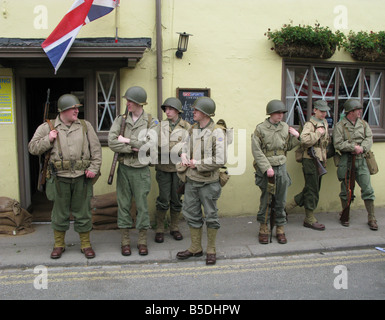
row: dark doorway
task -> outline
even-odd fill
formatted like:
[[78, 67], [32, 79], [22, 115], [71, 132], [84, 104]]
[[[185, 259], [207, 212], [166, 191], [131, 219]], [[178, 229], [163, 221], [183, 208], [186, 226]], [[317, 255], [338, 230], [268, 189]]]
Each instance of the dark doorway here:
[[[26, 98], [26, 105], [28, 132], [28, 142], [32, 138], [38, 126], [44, 122], [44, 116], [45, 104], [47, 100], [47, 91], [50, 89], [48, 119], [55, 119], [57, 115], [57, 101], [60, 96], [67, 93], [75, 94], [83, 105], [84, 101], [84, 78], [25, 78]], [[39, 174], [39, 156], [29, 155], [30, 176], [31, 186], [30, 184], [31, 196], [31, 205], [28, 209], [32, 214], [34, 222], [46, 222], [50, 221], [52, 202], [47, 199], [44, 192], [37, 191], [38, 178]], [[84, 119], [84, 111], [82, 106], [79, 110], [79, 118]]]

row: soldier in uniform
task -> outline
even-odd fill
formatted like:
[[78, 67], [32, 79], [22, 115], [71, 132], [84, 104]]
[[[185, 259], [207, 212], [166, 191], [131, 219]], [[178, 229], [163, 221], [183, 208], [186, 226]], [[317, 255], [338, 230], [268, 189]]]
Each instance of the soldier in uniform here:
[[[206, 264], [211, 265], [216, 263], [216, 238], [217, 232], [220, 227], [218, 216], [217, 200], [219, 199], [221, 192], [221, 186], [219, 180], [219, 168], [223, 166], [226, 162], [227, 142], [226, 133], [223, 127], [218, 127], [212, 119], [214, 115], [216, 107], [215, 103], [210, 97], [201, 97], [196, 100], [193, 105], [193, 119], [197, 122], [190, 128], [190, 135], [186, 141], [181, 156], [181, 160], [182, 168], [186, 169], [185, 173], [186, 177], [185, 191], [182, 211], [190, 230], [191, 240], [191, 244], [188, 249], [177, 253], [177, 259], [186, 259], [195, 256], [202, 256], [203, 252], [201, 241], [204, 221], [202, 210], [203, 206], [207, 230], [207, 241]], [[178, 170], [179, 173], [184, 170]]]
[[182, 104], [180, 100], [173, 97], [166, 99], [161, 107], [167, 116], [167, 120], [161, 121], [161, 131], [158, 148], [159, 150], [159, 156], [158, 163], [155, 167], [156, 171], [156, 178], [159, 188], [159, 195], [156, 202], [156, 219], [157, 225], [155, 237], [155, 242], [160, 243], [164, 242], [164, 230], [165, 218], [168, 210], [170, 207], [170, 233], [175, 240], [182, 240], [183, 237], [179, 230], [179, 223], [181, 208], [182, 208], [181, 195], [176, 192], [180, 184], [180, 180], [177, 174], [175, 165], [179, 158], [178, 151], [180, 151], [182, 143], [185, 139], [190, 127], [189, 123], [181, 118], [180, 113], [182, 113]]
[[47, 121], [38, 127], [28, 146], [30, 154], [39, 155], [50, 150], [49, 171], [46, 182], [46, 190], [47, 198], [54, 202], [51, 218], [51, 224], [54, 231], [54, 247], [50, 257], [54, 259], [60, 258], [65, 249], [65, 234], [70, 226], [70, 213], [74, 218], [74, 230], [79, 233], [81, 242], [81, 250], [87, 258], [94, 258], [95, 254], [90, 242], [90, 232], [92, 228], [92, 218], [90, 202], [93, 192], [92, 180], [99, 172], [102, 161], [102, 152], [99, 140], [91, 124], [87, 121], [78, 119], [79, 107], [81, 105], [77, 97], [71, 94], [63, 94], [58, 101], [58, 108], [59, 114], [54, 121], [50, 121], [52, 129]]
[[[299, 144], [298, 138], [299, 134], [294, 128], [290, 127], [282, 120], [284, 115], [287, 111], [283, 102], [279, 100], [272, 100], [267, 104], [266, 113], [269, 117], [263, 122], [258, 124], [254, 132], [251, 137], [251, 142], [252, 152], [256, 169], [255, 176], [255, 183], [261, 190], [260, 204], [259, 211], [257, 215], [257, 221], [260, 222], [259, 241], [262, 244], [267, 244], [269, 233], [268, 225], [270, 212], [269, 208], [272, 198], [272, 194], [274, 194], [275, 204], [275, 221], [277, 237], [278, 242], [282, 244], [288, 243], [284, 231], [284, 226], [286, 223], [286, 216], [284, 210], [287, 192], [287, 188], [292, 183], [286, 169], [286, 153]], [[268, 183], [269, 178], [275, 178], [275, 186]]]
[[325, 118], [330, 109], [325, 100], [319, 100], [314, 102], [314, 116], [312, 116], [308, 122], [306, 122], [300, 136], [301, 145], [303, 153], [302, 158], [302, 167], [305, 181], [305, 185], [302, 191], [294, 197], [292, 201], [287, 204], [286, 209], [288, 211], [292, 209], [298, 205], [305, 208], [305, 217], [303, 225], [308, 228], [321, 231], [325, 230], [325, 226], [317, 221], [314, 215], [314, 211], [317, 207], [319, 199], [319, 193], [321, 185], [321, 176], [318, 175], [318, 171], [313, 158], [308, 154], [308, 149], [313, 146], [315, 154], [324, 166], [326, 168], [327, 158], [327, 146], [329, 142], [328, 124]]
[[120, 132], [122, 120], [126, 115], [120, 115], [114, 121], [109, 132], [108, 139], [108, 144], [112, 151], [120, 153], [119, 165], [117, 171], [117, 186], [118, 218], [117, 222], [118, 226], [121, 230], [121, 251], [122, 255], [127, 256], [131, 254], [129, 229], [134, 227], [133, 221], [130, 212], [132, 198], [135, 198], [137, 210], [136, 228], [139, 232], [137, 246], [140, 255], [148, 255], [147, 240], [147, 231], [150, 226], [147, 198], [151, 185], [151, 178], [149, 166], [151, 160], [142, 150], [157, 154], [156, 146], [159, 133], [159, 121], [144, 111], [143, 106], [147, 104], [147, 92], [141, 87], [135, 86], [128, 89], [123, 97], [127, 100], [127, 111], [126, 123], [123, 136]]
[[[347, 204], [347, 196], [346, 173], [348, 169], [349, 158], [352, 154], [356, 154], [355, 167], [355, 178], [361, 189], [361, 197], [364, 201], [368, 216], [368, 225], [371, 230], [378, 230], [378, 227], [374, 211], [374, 203], [375, 195], [371, 184], [370, 173], [366, 163], [365, 154], [371, 149], [373, 142], [373, 137], [371, 129], [367, 122], [361, 119], [363, 107], [358, 100], [350, 99], [344, 103], [345, 117], [335, 125], [333, 136], [334, 146], [341, 154], [341, 158], [338, 165], [337, 174], [338, 178], [341, 183], [341, 192], [339, 194], [343, 210]], [[347, 227], [349, 222], [342, 224]]]

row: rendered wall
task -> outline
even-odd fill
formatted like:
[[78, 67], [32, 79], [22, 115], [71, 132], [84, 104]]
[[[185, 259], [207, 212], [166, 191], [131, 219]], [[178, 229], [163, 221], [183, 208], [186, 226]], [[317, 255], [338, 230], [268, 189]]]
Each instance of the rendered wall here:
[[[176, 94], [176, 88], [210, 88], [212, 97], [217, 105], [215, 120], [222, 118], [235, 129], [234, 156], [229, 159], [230, 165], [236, 173], [222, 191], [219, 206], [221, 215], [236, 215], [255, 214], [259, 205], [259, 189], [255, 186], [250, 147], [250, 137], [256, 125], [265, 119], [265, 107], [268, 101], [281, 98], [282, 58], [269, 49], [273, 46], [264, 35], [268, 28], [276, 29], [291, 21], [295, 24], [313, 24], [317, 22], [334, 30], [338, 28], [346, 33], [350, 30], [378, 31], [385, 30], [385, 21], [383, 17], [385, 2], [378, 0], [324, 1], [306, 0], [241, 0], [162, 0], [163, 74], [163, 99]], [[156, 116], [156, 41], [155, 0], [121, 0], [119, 27], [119, 37], [152, 37], [152, 47], [134, 69], [122, 68], [121, 73], [121, 93], [134, 84], [142, 86], [148, 91], [148, 104], [144, 109]], [[71, 6], [74, 0], [7, 0], [1, 2], [0, 9], [7, 14], [0, 16], [1, 37], [46, 38]], [[333, 212], [340, 210], [339, 187], [333, 162], [328, 160], [328, 173], [323, 179], [318, 211]], [[0, 126], [1, 144], [6, 146], [0, 150], [0, 167], [16, 163], [16, 140], [15, 125]], [[83, 27], [78, 37], [115, 37], [115, 15], [112, 13]], [[372, 177], [372, 183], [376, 192], [376, 205], [385, 206], [385, 197], [380, 191], [384, 189], [384, 171], [379, 160], [385, 157], [384, 143], [375, 143], [373, 149], [380, 164], [380, 173]], [[301, 190], [304, 182], [301, 165], [294, 161], [294, 151], [288, 154], [288, 170], [293, 183], [288, 192], [288, 200]], [[112, 191], [116, 188], [106, 184], [113, 154], [106, 146], [103, 150], [102, 176], [95, 186], [95, 195]], [[18, 194], [17, 171], [14, 167], [9, 171], [3, 172], [0, 187], [12, 185], [10, 193], [16, 199]], [[190, 39], [188, 50], [180, 60], [175, 57], [178, 36], [175, 32], [185, 32], [193, 34]], [[152, 168], [153, 183], [149, 198], [150, 210], [154, 213], [157, 190], [154, 169]], [[332, 56], [331, 61], [354, 62], [348, 53], [341, 51]], [[364, 207], [356, 187], [357, 199], [353, 207]], [[46, 28], [39, 29], [35, 27], [43, 25], [45, 8], [48, 17]], [[0, 69], [2, 75], [11, 71]], [[122, 112], [125, 103], [122, 98]]]

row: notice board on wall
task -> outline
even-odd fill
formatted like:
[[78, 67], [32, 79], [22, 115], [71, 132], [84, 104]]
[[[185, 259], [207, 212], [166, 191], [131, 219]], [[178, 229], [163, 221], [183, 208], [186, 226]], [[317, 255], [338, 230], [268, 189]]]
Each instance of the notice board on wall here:
[[198, 89], [200, 88], [177, 88], [176, 90], [176, 94], [177, 98], [181, 101], [183, 113], [181, 115], [182, 119], [186, 120], [187, 121], [191, 124], [195, 123], [194, 122], [193, 117], [193, 110], [192, 106], [196, 99], [203, 96], [210, 97], [210, 89], [208, 88]]
[[13, 107], [12, 90], [13, 92], [12, 85], [13, 81], [11, 76], [0, 76], [0, 124], [12, 124], [13, 122]]

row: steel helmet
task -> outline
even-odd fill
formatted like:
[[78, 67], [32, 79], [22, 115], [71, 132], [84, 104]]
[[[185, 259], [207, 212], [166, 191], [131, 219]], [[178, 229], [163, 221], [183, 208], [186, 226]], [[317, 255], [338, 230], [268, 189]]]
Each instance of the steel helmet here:
[[147, 94], [145, 90], [142, 87], [136, 86], [132, 87], [131, 87], [126, 91], [124, 96], [122, 97], [125, 98], [138, 104], [139, 105], [145, 105], [147, 104], [146, 99], [147, 101]]
[[273, 113], [279, 112], [283, 112], [286, 113], [287, 111], [285, 104], [282, 101], [278, 100], [272, 100], [267, 104], [266, 109], [266, 114], [269, 115]]
[[359, 101], [359, 100], [354, 99], [350, 99], [346, 101], [343, 106], [345, 111], [345, 114], [349, 113], [351, 111], [358, 109], [364, 109]]
[[201, 97], [197, 99], [196, 99], [192, 107], [199, 111], [200, 111], [210, 117], [214, 116], [215, 114], [216, 107], [215, 103], [211, 98], [207, 97]]
[[180, 113], [183, 113], [182, 108], [182, 104], [180, 100], [176, 98], [172, 97], [168, 98], [167, 98], [161, 106], [162, 110], [165, 111], [165, 107], [171, 107], [175, 109]]
[[80, 104], [79, 100], [75, 95], [69, 94], [63, 94], [58, 100], [58, 111], [61, 112], [71, 108], [82, 106], [82, 104]]

